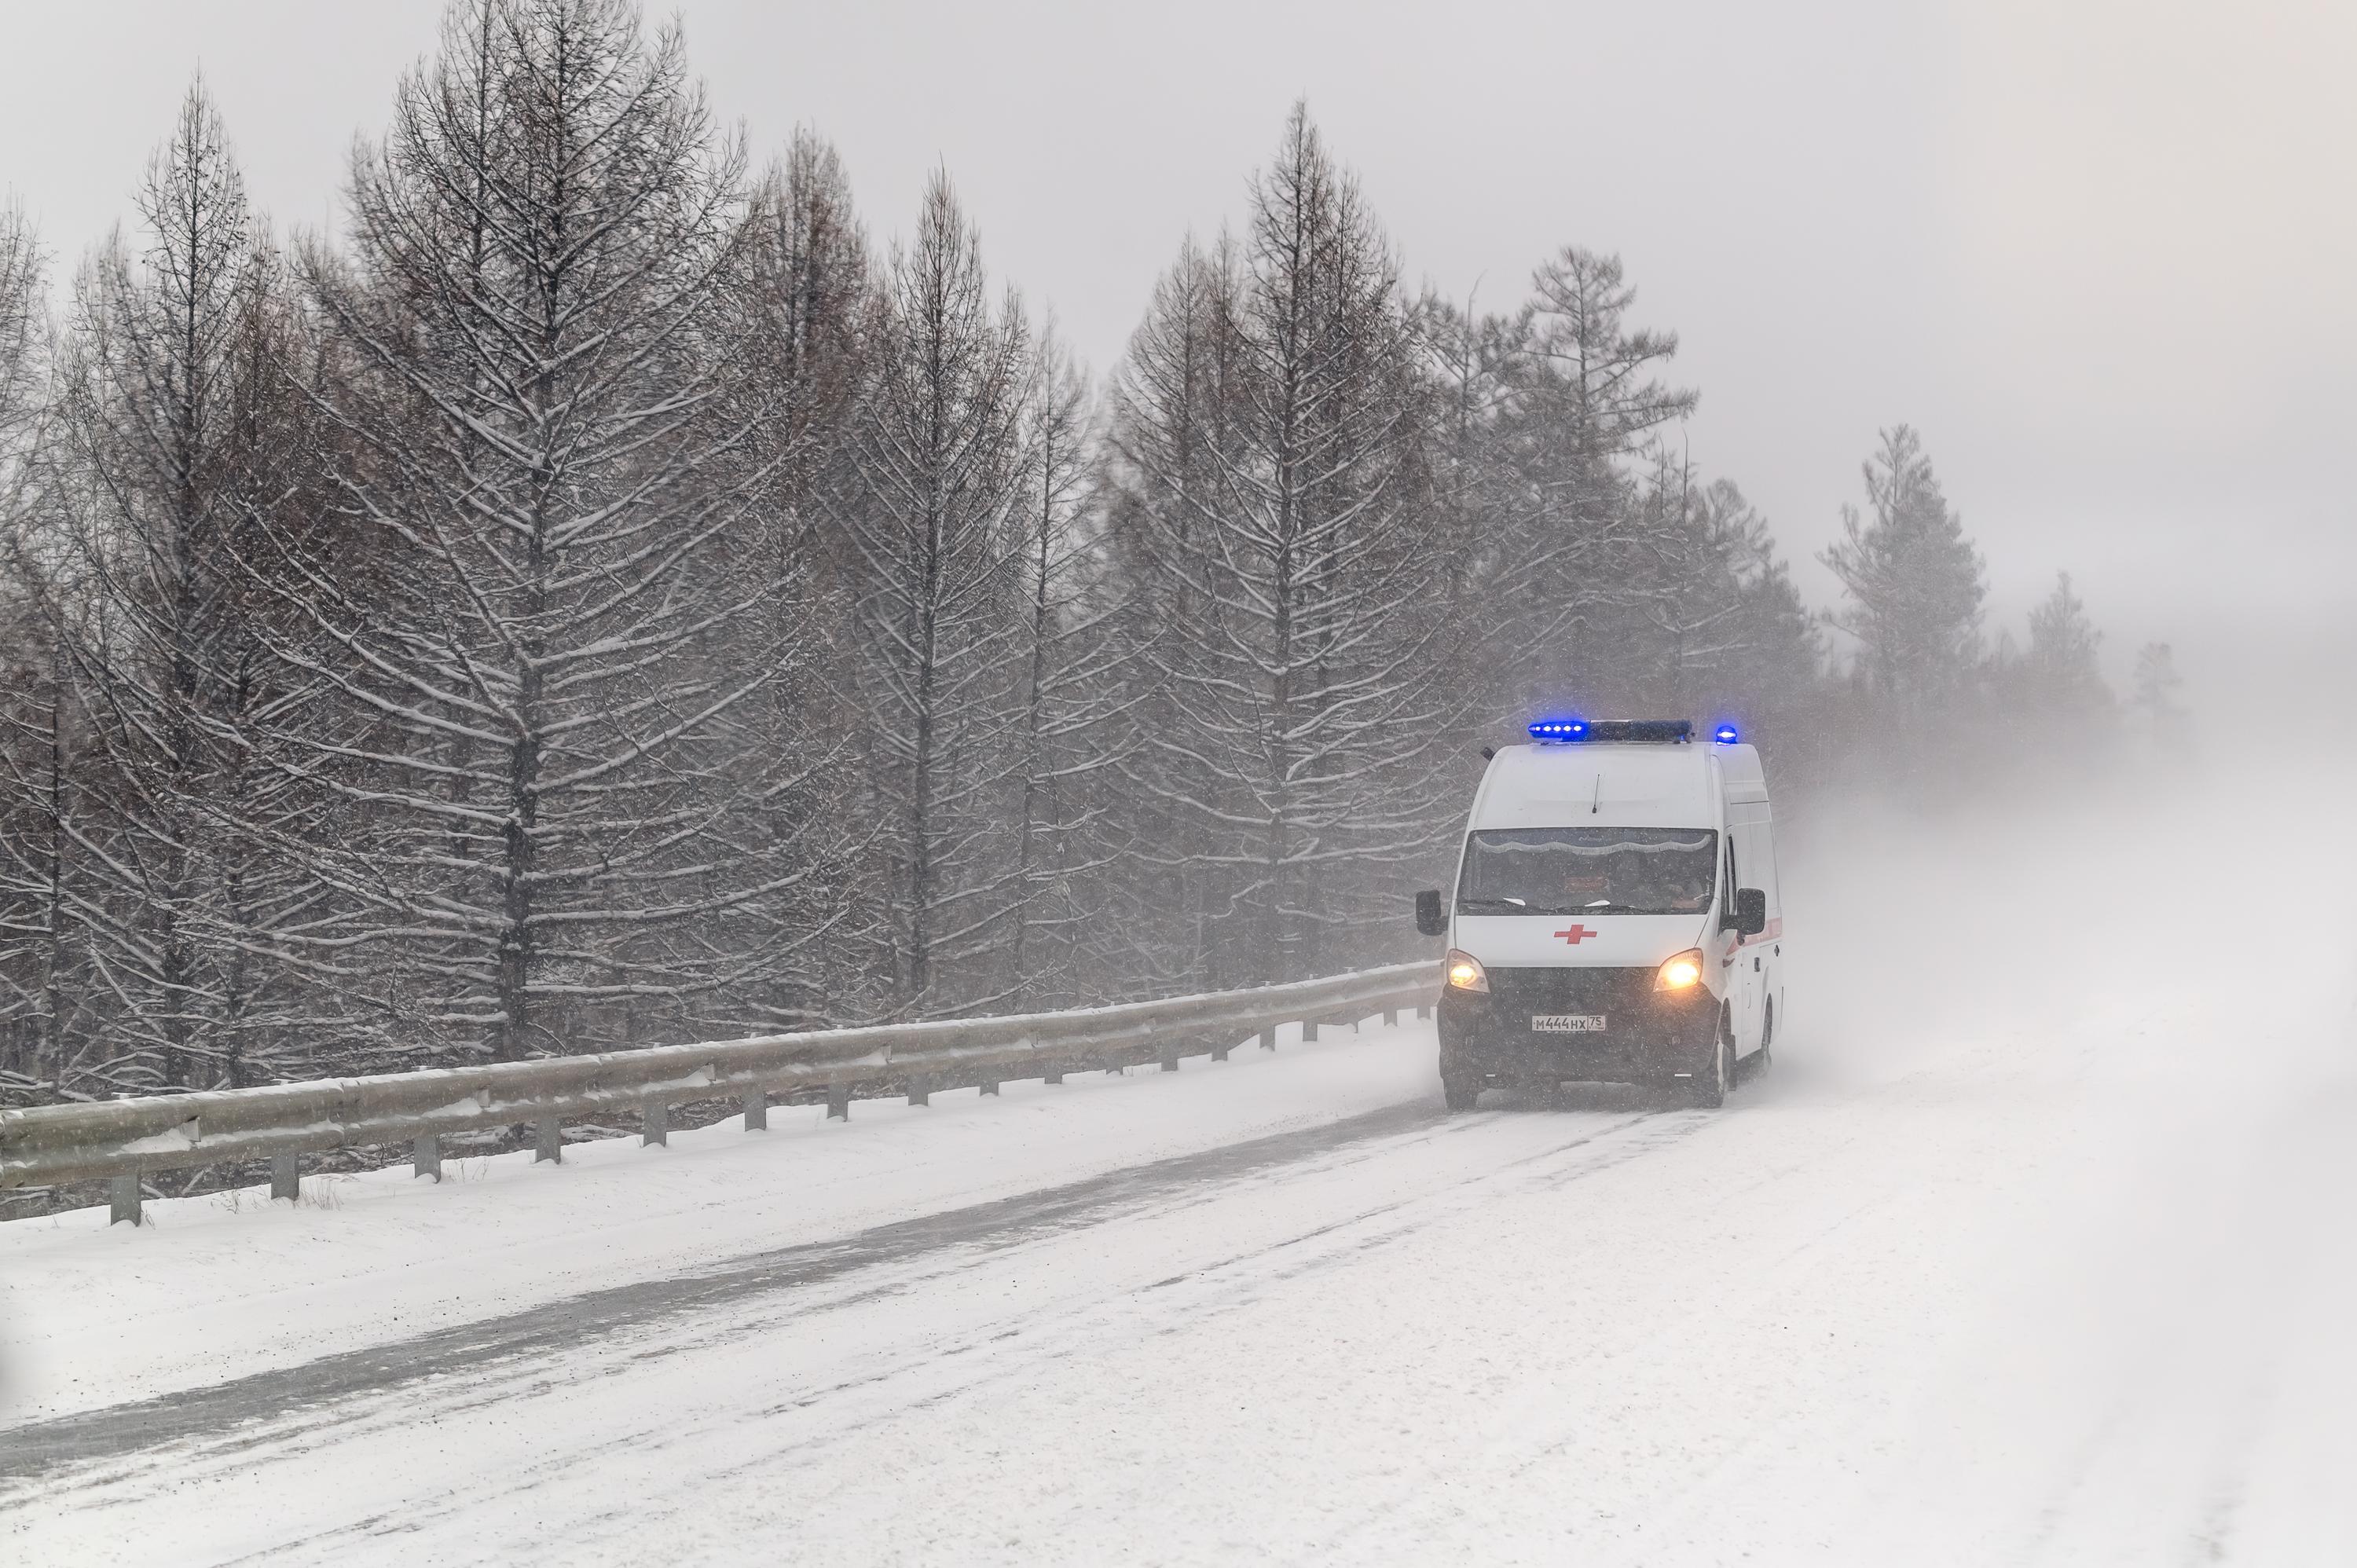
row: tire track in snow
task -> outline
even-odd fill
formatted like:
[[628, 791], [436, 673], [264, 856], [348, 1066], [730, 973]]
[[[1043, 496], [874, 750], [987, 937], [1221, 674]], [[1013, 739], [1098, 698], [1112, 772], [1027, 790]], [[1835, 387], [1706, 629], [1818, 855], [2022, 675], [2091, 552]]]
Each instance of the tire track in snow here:
[[[604, 1441], [627, 1446], [640, 1464], [656, 1454], [718, 1440], [730, 1451], [722, 1464], [702, 1455], [693, 1465], [705, 1488], [765, 1474], [819, 1455], [845, 1438], [923, 1409], [1035, 1376], [1040, 1364], [1160, 1335], [1199, 1331], [1256, 1305], [1272, 1288], [1447, 1223], [1514, 1191], [1553, 1191], [1682, 1141], [1713, 1123], [1711, 1115], [1631, 1114], [1495, 1165], [1472, 1177], [1372, 1207], [1108, 1297], [1093, 1296], [1043, 1314], [1023, 1311], [1011, 1326], [987, 1323], [849, 1376], [806, 1388], [771, 1405], [700, 1412], [683, 1422], [677, 1410], [629, 1434], [608, 1433]], [[361, 1520], [287, 1546], [313, 1552], [369, 1536], [413, 1534], [434, 1519], [496, 1516], [500, 1500], [529, 1491], [543, 1476], [561, 1476], [577, 1457], [569, 1451], [550, 1455], [526, 1471], [483, 1481], [436, 1498], [433, 1508]], [[562, 1542], [546, 1547], [554, 1561], [572, 1561], [601, 1534], [635, 1535], [651, 1527], [643, 1499], [568, 1517]], [[1356, 1146], [1328, 1169], [1383, 1157], [1434, 1137], [1478, 1128], [1502, 1117], [1458, 1117], [1413, 1133]], [[778, 1419], [840, 1406], [847, 1398], [862, 1401], [861, 1408], [754, 1448], [745, 1439]], [[1199, 1202], [1234, 1201], [1232, 1194], [1204, 1192]], [[743, 1325], [752, 1334], [778, 1324]]]
[[879, 1226], [833, 1240], [797, 1244], [687, 1274], [608, 1288], [420, 1336], [155, 1398], [0, 1428], [0, 1498], [64, 1467], [126, 1458], [147, 1451], [249, 1434], [236, 1446], [273, 1439], [253, 1428], [296, 1413], [333, 1421], [338, 1402], [389, 1393], [451, 1374], [544, 1359], [680, 1315], [827, 1283], [853, 1273], [953, 1248], [1016, 1244], [1034, 1235], [1104, 1222], [1197, 1186], [1230, 1180], [1409, 1132], [1473, 1125], [1447, 1120], [1435, 1105], [1420, 1101], [1329, 1123], [1126, 1168], [1026, 1194]]

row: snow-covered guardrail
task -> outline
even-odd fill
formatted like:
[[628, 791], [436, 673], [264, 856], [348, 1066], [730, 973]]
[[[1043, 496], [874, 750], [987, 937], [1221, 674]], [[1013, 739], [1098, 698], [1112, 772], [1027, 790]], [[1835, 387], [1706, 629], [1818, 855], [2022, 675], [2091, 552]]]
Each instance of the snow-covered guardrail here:
[[1437, 963], [1418, 962], [1283, 985], [1053, 1013], [879, 1026], [253, 1088], [0, 1111], [0, 1187], [113, 1179], [114, 1219], [137, 1219], [142, 1173], [271, 1157], [274, 1196], [295, 1197], [301, 1153], [413, 1139], [418, 1170], [438, 1176], [440, 1135], [494, 1125], [537, 1124], [537, 1158], [560, 1158], [563, 1119], [623, 1112], [641, 1115], [646, 1142], [663, 1142], [671, 1106], [740, 1096], [748, 1129], [764, 1126], [770, 1096], [826, 1088], [830, 1115], [843, 1115], [860, 1089], [896, 1082], [920, 1103], [931, 1084], [952, 1079], [996, 1091], [997, 1079], [1039, 1076], [1056, 1082], [1065, 1071], [1157, 1058], [1168, 1071], [1186, 1054], [1223, 1058], [1234, 1043], [1287, 1022], [1339, 1021], [1430, 1004], [1440, 981]]

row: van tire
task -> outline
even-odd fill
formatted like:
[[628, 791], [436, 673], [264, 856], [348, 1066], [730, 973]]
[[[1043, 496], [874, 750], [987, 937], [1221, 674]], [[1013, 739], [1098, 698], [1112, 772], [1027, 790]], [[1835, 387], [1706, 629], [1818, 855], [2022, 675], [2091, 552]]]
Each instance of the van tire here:
[[1480, 1077], [1469, 1075], [1443, 1075], [1442, 1081], [1446, 1108], [1452, 1112], [1474, 1110], [1483, 1084]]
[[1766, 1072], [1772, 1067], [1773, 1059], [1771, 1053], [1775, 1025], [1775, 1002], [1771, 997], [1765, 1004], [1761, 1041], [1755, 1057], [1754, 1077]]
[[1735, 1043], [1732, 1033], [1731, 1015], [1723, 1012], [1711, 1073], [1689, 1080], [1692, 1102], [1695, 1108], [1715, 1110], [1722, 1107], [1734, 1086], [1736, 1076]]

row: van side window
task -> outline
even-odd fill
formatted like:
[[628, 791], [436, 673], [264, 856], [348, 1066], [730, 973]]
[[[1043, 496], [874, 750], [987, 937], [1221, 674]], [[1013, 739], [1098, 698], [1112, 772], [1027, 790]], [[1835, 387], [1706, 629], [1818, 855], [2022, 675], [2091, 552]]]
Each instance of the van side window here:
[[1730, 830], [1726, 842], [1725, 868], [1725, 889], [1722, 907], [1731, 909], [1734, 906], [1735, 896], [1741, 885], [1738, 879], [1735, 836]]
[[1772, 918], [1781, 908], [1778, 871], [1771, 827], [1765, 809], [1754, 805], [1741, 813], [1746, 820], [1730, 824], [1730, 832], [1738, 864], [1749, 867], [1742, 885], [1758, 888], [1765, 894]]

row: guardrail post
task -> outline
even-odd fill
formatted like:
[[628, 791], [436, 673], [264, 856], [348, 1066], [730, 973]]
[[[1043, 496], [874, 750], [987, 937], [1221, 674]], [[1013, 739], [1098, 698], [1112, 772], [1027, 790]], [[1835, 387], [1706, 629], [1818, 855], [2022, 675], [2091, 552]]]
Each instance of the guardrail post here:
[[1259, 1038], [1261, 1048], [1271, 1051], [1276, 1050], [1277, 1032], [1275, 1026], [1272, 1026], [1262, 1029]]
[[274, 1154], [271, 1159], [271, 1197], [274, 1200], [282, 1198], [299, 1202], [299, 1153]]
[[1180, 1069], [1179, 1047], [1175, 1043], [1165, 1047], [1160, 1058], [1160, 1069], [1167, 1073], [1175, 1073]]
[[851, 1096], [849, 1084], [829, 1084], [827, 1090], [826, 1115], [828, 1119], [847, 1120]]
[[1416, 1017], [1420, 1020], [1429, 1019], [1431, 1014], [1430, 1004], [1419, 1004], [1415, 1010]]
[[767, 1130], [768, 1098], [765, 1090], [754, 1089], [745, 1092], [742, 1100], [745, 1131]]
[[1223, 1062], [1229, 1059], [1231, 1047], [1227, 1045], [1214, 1046], [1211, 1053], [1211, 1058], [1214, 1062]]
[[908, 1086], [908, 1103], [912, 1106], [929, 1106], [931, 1081], [923, 1078], [910, 1078]]
[[562, 1163], [562, 1132], [560, 1120], [553, 1115], [537, 1119], [534, 1162]]
[[1383, 1025], [1387, 1027], [1395, 1026], [1397, 1023], [1398, 1013], [1396, 1008], [1384, 1009], [1383, 1015]]
[[642, 1145], [667, 1145], [668, 1118], [668, 1105], [659, 1102], [647, 1102], [643, 1108]]
[[979, 1084], [979, 1092], [984, 1095], [996, 1096], [1000, 1095], [1000, 1081], [996, 1079], [985, 1079]]
[[142, 1196], [140, 1177], [135, 1174], [113, 1176], [110, 1185], [110, 1225], [127, 1221], [135, 1227], [142, 1223]]
[[441, 1170], [438, 1134], [426, 1133], [416, 1136], [414, 1143], [414, 1176], [430, 1176], [438, 1183], [441, 1179]]
[[1064, 1069], [1060, 1064], [1050, 1064], [1044, 1069], [1042, 1074], [1042, 1083], [1049, 1085], [1060, 1085], [1064, 1079]]
[[1317, 1019], [1304, 1019], [1301, 1025], [1301, 1036], [1303, 1043], [1316, 1043], [1318, 1038], [1319, 1025]]

